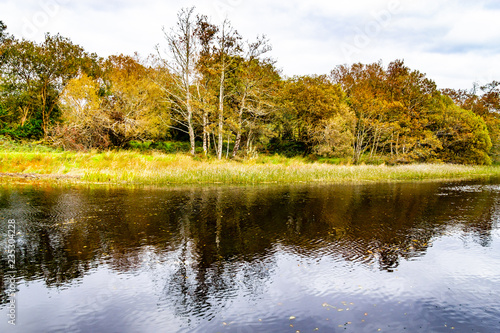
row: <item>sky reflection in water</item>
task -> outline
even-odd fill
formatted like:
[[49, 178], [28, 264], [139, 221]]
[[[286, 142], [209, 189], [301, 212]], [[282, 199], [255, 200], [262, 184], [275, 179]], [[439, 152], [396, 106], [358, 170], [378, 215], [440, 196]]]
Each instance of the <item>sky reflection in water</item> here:
[[488, 184], [468, 183], [427, 183], [311, 186], [193, 187], [166, 189], [117, 189], [51, 188], [32, 186], [3, 186], [0, 190], [0, 225], [2, 248], [6, 247], [7, 219], [15, 219], [18, 230], [16, 263], [18, 318], [16, 327], [8, 326], [6, 289], [7, 255], [3, 252], [1, 266], [0, 332], [17, 332], [323, 332], [403, 332], [446, 332], [450, 331], [491, 332], [500, 326], [500, 234], [498, 226], [500, 187], [493, 182]]

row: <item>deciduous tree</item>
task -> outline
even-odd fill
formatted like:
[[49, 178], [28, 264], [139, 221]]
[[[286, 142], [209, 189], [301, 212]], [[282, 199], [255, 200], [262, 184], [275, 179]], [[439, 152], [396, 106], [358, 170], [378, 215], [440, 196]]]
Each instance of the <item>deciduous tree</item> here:
[[13, 40], [4, 49], [3, 54], [2, 69], [4, 84], [8, 86], [10, 91], [27, 97], [18, 102], [22, 105], [17, 107], [21, 112], [20, 118], [25, 119], [24, 115], [29, 113], [26, 109], [35, 109], [40, 115], [43, 133], [47, 135], [55, 113], [58, 109], [59, 100], [66, 84], [80, 73], [88, 56], [80, 46], [74, 44], [67, 38], [57, 35], [46, 34], [44, 42], [39, 44], [25, 40]]
[[168, 50], [168, 59], [164, 61], [165, 67], [165, 73], [164, 77], [168, 77], [169, 84], [163, 86], [172, 111], [172, 120], [175, 124], [173, 127], [188, 134], [191, 146], [190, 153], [194, 155], [195, 151], [194, 113], [195, 109], [192, 94], [193, 84], [196, 79], [197, 73], [196, 67], [199, 57], [199, 43], [196, 34], [196, 23], [194, 15], [194, 7], [183, 9], [178, 13], [176, 27], [168, 31], [164, 29], [164, 36], [167, 42]]

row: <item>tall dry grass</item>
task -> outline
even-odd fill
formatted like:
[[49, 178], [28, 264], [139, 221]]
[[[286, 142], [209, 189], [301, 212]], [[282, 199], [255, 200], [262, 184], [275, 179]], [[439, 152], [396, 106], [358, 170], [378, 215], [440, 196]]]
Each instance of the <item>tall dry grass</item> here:
[[279, 156], [266, 156], [240, 161], [207, 159], [201, 160], [184, 154], [142, 153], [131, 151], [90, 152], [36, 151], [0, 151], [0, 172], [7, 173], [64, 175], [77, 176], [83, 181], [94, 182], [125, 183], [134, 183], [160, 185], [171, 184], [219, 183], [238, 184], [269, 183], [324, 182], [402, 181], [433, 179], [468, 179], [500, 175], [500, 167], [490, 166], [472, 166], [441, 164], [422, 164], [391, 166], [375, 166], [371, 165], [351, 166], [341, 166], [310, 162], [301, 158], [287, 158]]

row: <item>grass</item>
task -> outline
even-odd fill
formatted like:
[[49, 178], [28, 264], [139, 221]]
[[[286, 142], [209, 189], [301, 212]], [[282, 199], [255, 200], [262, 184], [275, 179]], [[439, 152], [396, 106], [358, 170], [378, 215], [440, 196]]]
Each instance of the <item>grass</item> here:
[[403, 181], [440, 179], [444, 180], [463, 179], [470, 179], [500, 175], [500, 166], [473, 166], [442, 164], [420, 164], [393, 166], [376, 166], [372, 165], [350, 166], [335, 165], [317, 162], [310, 162], [303, 158], [288, 158], [280, 156], [261, 156], [257, 158], [239, 161], [194, 158], [185, 154], [168, 154], [156, 152], [143, 153], [134, 151], [84, 152], [74, 152], [32, 148], [31, 152], [24, 149], [5, 149], [0, 146], [0, 173], [59, 175], [78, 177], [80, 181], [95, 183], [140, 184], [154, 185], [214, 183], [237, 184], [272, 183], [323, 182]]
[[500, 176], [500, 166], [474, 166], [443, 164], [418, 164], [393, 166], [379, 165], [366, 165], [354, 166], [333, 164], [328, 160], [319, 160], [315, 162], [299, 157], [289, 158], [277, 155], [261, 155], [256, 158], [236, 161], [194, 157], [181, 153], [170, 154], [153, 151], [126, 150], [101, 152], [83, 152], [63, 151], [35, 143], [16, 143], [0, 137], [0, 173], [23, 175], [44, 175], [45, 179], [63, 178], [68, 182], [75, 182], [158, 185], [177, 184], [237, 184], [323, 182], [337, 183], [343, 182], [390, 181], [441, 180], [474, 179], [495, 176]]

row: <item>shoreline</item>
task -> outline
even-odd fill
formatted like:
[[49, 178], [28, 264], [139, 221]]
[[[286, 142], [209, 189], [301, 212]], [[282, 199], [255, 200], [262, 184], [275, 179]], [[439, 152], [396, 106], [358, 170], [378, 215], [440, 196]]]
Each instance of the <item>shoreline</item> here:
[[263, 155], [256, 159], [240, 160], [227, 160], [205, 159], [184, 154], [167, 154], [155, 152], [119, 151], [97, 152], [28, 152], [0, 151], [0, 179], [16, 179], [53, 182], [128, 185], [145, 185], [164, 186], [188, 184], [260, 184], [325, 183], [359, 183], [417, 181], [437, 181], [470, 180], [494, 177], [500, 177], [500, 166], [480, 166], [449, 164], [413, 164], [389, 166], [385, 165], [337, 165], [308, 161], [303, 158], [288, 158], [280, 156]]
[[0, 177], [4, 178], [5, 177], [15, 178], [32, 179], [36, 180], [41, 179], [53, 179], [57, 180], [66, 179], [74, 179], [76, 180], [81, 179], [81, 176], [64, 175], [60, 174], [48, 174], [26, 173], [18, 173], [0, 172]]

